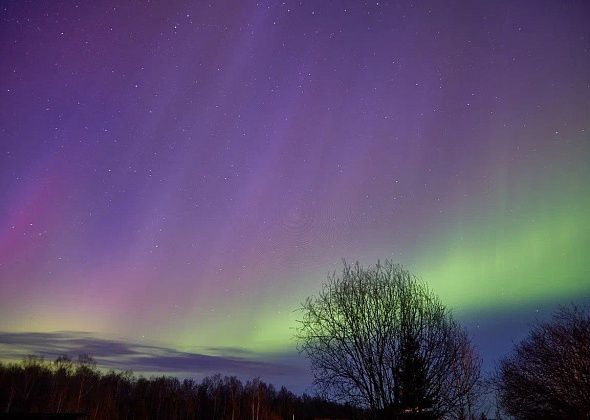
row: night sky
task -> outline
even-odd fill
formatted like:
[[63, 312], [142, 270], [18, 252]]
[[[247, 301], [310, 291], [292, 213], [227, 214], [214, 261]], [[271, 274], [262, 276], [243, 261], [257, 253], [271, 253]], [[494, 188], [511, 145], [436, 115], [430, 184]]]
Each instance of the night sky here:
[[590, 3], [586, 1], [235, 1], [229, 2], [0, 2], [0, 332], [0, 357], [8, 358], [25, 353], [89, 350], [104, 365], [147, 371], [200, 374], [216, 371], [306, 385], [309, 376], [292, 339], [298, 304], [308, 295], [316, 293], [329, 272], [342, 269], [342, 258], [367, 264], [390, 258], [423, 278], [466, 325], [489, 366], [526, 332], [531, 320], [547, 317], [557, 304], [589, 301], [590, 181]]

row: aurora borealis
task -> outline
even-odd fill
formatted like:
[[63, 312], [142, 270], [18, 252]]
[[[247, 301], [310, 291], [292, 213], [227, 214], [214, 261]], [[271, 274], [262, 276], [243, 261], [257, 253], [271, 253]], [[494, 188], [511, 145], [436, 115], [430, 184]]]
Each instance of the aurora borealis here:
[[[205, 354], [245, 354], [266, 361], [294, 353], [292, 328], [300, 300], [318, 290], [328, 272], [341, 268], [341, 258], [368, 264], [390, 257], [424, 278], [470, 328], [488, 325], [486, 340], [511, 345], [514, 322], [539, 316], [560, 303], [589, 301], [588, 251], [590, 244], [590, 4], [584, 1], [321, 2], [317, 1], [163, 2], [2, 2], [0, 34], [0, 330], [9, 334], [66, 331]], [[492, 358], [500, 356], [484, 348], [482, 353]]]

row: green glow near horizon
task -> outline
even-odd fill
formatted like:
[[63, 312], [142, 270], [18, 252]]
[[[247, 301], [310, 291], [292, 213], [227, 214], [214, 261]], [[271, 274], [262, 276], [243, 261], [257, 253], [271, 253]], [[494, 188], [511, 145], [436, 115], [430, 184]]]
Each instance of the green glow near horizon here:
[[[522, 305], [531, 305], [549, 300], [565, 302], [585, 296], [590, 290], [590, 284], [587, 273], [587, 251], [590, 247], [590, 228], [587, 216], [590, 212], [590, 199], [571, 196], [569, 200], [555, 195], [552, 200], [562, 204], [529, 211], [527, 218], [498, 218], [485, 225], [474, 224], [448, 227], [455, 233], [447, 232], [416, 261], [416, 273], [432, 286], [446, 304], [461, 316], [484, 311], [489, 312]], [[273, 300], [261, 308], [254, 331], [243, 337], [242, 346], [256, 352], [269, 353], [293, 348], [293, 330], [298, 313], [287, 310], [277, 313], [277, 304]], [[281, 298], [280, 308], [296, 308], [304, 293], [296, 299]], [[235, 344], [229, 335], [227, 345]]]

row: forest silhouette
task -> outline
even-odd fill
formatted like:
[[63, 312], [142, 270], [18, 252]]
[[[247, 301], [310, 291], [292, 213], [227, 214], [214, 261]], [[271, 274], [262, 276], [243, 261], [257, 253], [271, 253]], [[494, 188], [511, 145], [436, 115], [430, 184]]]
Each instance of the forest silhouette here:
[[297, 396], [283, 387], [278, 390], [272, 385], [255, 378], [244, 383], [238, 377], [217, 375], [206, 377], [200, 382], [190, 379], [179, 380], [175, 377], [165, 376], [146, 378], [134, 376], [131, 372], [101, 372], [92, 358], [86, 355], [82, 355], [75, 361], [63, 356], [51, 362], [38, 357], [29, 357], [19, 363], [0, 364], [0, 406], [5, 413], [13, 413], [17, 416], [24, 413], [83, 413], [89, 419], [238, 419], [306, 419], [335, 417], [340, 418], [358, 418], [360, 411], [352, 407], [328, 402], [321, 398], [308, 395]]

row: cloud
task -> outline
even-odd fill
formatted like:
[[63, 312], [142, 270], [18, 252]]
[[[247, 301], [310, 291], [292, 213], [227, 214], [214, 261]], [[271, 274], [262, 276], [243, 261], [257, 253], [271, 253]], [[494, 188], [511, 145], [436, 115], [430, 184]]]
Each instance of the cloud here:
[[21, 359], [28, 355], [36, 355], [52, 360], [61, 355], [66, 354], [74, 359], [80, 354], [90, 354], [97, 362], [98, 366], [111, 369], [130, 370], [140, 373], [163, 373], [182, 376], [202, 376], [215, 373], [219, 373], [247, 378], [258, 377], [302, 376], [304, 368], [300, 363], [293, 363], [293, 355], [284, 355], [285, 364], [281, 362], [283, 355], [274, 356], [268, 360], [263, 360], [247, 350], [210, 348], [204, 353], [179, 351], [168, 347], [97, 337], [91, 333], [62, 331], [46, 333], [20, 332], [0, 332], [0, 359], [10, 360]]

